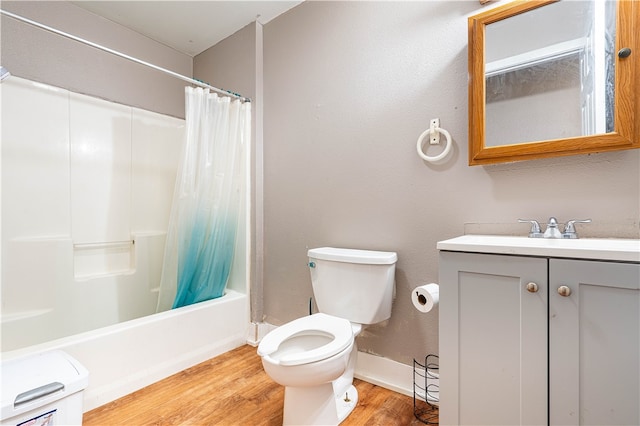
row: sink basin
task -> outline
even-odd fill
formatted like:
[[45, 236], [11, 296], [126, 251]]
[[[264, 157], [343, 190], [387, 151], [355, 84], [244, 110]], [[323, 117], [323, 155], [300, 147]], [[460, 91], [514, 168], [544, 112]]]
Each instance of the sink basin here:
[[590, 238], [578, 239], [552, 239], [532, 238], [515, 236], [475, 235], [465, 235], [455, 238], [438, 242], [436, 247], [440, 250], [468, 252], [537, 256], [622, 261], [640, 262], [640, 239], [594, 239]]

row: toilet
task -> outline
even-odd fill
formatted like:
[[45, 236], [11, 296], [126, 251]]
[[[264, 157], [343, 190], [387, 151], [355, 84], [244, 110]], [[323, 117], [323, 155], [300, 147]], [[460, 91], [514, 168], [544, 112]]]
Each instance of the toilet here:
[[297, 319], [283, 325], [268, 333], [260, 342], [258, 349], [265, 372], [276, 382], [285, 387], [283, 425], [338, 425], [349, 415], [358, 402], [358, 395], [353, 383], [357, 354], [356, 336], [368, 325], [382, 322], [390, 318], [394, 291], [395, 266], [398, 254], [389, 252], [324, 247], [308, 250], [309, 266], [313, 291], [319, 313]]

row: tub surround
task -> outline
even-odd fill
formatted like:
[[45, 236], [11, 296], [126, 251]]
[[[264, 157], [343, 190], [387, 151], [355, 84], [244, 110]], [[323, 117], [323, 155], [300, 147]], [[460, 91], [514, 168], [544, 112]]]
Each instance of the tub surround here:
[[51, 340], [155, 313], [165, 240], [177, 167], [183, 140], [184, 124], [182, 120], [71, 92], [67, 90], [13, 76], [2, 83], [2, 261], [2, 349], [6, 351]]
[[[2, 311], [2, 352], [14, 350], [153, 314], [156, 312], [157, 294], [154, 283], [159, 280], [165, 234], [159, 233], [135, 233], [131, 236], [135, 242], [125, 256], [135, 259], [130, 270], [90, 275], [74, 275], [74, 264], [78, 268], [77, 256], [74, 259], [74, 244], [70, 238], [35, 238], [13, 239], [5, 244], [3, 256], [14, 260], [3, 268], [7, 278], [3, 283], [3, 296], [7, 302]], [[97, 258], [92, 260], [101, 266], [107, 263], [104, 258]], [[33, 268], [33, 259], [38, 259], [39, 267]], [[10, 288], [12, 284], [20, 287], [15, 290]]]

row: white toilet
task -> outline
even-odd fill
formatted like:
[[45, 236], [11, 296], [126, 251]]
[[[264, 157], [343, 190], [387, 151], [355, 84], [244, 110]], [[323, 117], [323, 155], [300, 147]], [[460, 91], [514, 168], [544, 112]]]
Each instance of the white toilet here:
[[359, 399], [353, 381], [357, 352], [355, 338], [364, 326], [385, 321], [390, 317], [394, 288], [396, 253], [375, 251], [331, 248], [317, 248], [308, 251], [309, 265], [314, 296], [320, 313], [297, 319], [281, 326], [267, 334], [260, 343], [258, 349], [266, 373], [276, 382], [285, 386], [283, 425], [337, 425], [349, 415]]

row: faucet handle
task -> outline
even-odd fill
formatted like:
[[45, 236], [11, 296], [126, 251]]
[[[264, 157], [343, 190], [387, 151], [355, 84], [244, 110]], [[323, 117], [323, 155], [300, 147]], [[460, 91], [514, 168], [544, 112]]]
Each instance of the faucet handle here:
[[565, 228], [563, 234], [563, 238], [570, 239], [576, 239], [578, 238], [577, 233], [575, 229], [575, 223], [590, 223], [593, 221], [590, 219], [586, 219], [584, 220], [570, 220], [566, 223]]
[[531, 227], [529, 235], [530, 238], [540, 238], [544, 237], [539, 224], [536, 220], [532, 220], [518, 219], [518, 222], [523, 223], [531, 223]]

